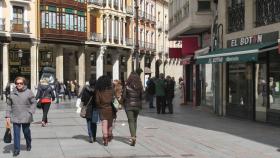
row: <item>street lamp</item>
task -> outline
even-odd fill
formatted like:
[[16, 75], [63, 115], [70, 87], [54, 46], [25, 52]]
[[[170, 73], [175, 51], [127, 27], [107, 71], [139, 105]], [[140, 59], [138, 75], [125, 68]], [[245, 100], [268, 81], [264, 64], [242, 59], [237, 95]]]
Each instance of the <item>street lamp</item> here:
[[139, 54], [138, 56], [139, 52], [138, 53], [139, 49], [139, 45], [138, 32], [139, 32], [138, 30], [139, 26], [138, 17], [138, 11], [139, 7], [138, 4], [138, 0], [135, 0], [135, 8], [134, 6], [135, 10], [135, 17], [136, 25], [136, 29], [135, 33], [136, 33], [135, 37], [136, 41], [135, 40], [134, 54], [136, 61], [135, 60], [136, 64], [135, 68], [134, 72], [135, 71], [139, 68], [139, 63], [138, 65], [139, 61]]

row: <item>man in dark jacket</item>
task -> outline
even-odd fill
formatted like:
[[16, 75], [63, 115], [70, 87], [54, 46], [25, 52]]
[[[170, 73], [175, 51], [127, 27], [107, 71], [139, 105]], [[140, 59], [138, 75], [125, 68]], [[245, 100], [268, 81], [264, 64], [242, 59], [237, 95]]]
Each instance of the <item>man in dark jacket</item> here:
[[168, 77], [167, 75], [165, 85], [166, 101], [167, 106], [170, 114], [173, 114], [173, 105], [172, 103], [174, 96], [175, 80], [174, 82], [169, 75]]
[[161, 73], [159, 76], [159, 77], [155, 82], [155, 86], [156, 102], [157, 112], [159, 115], [161, 111], [163, 115], [165, 112], [165, 87], [164, 74]]
[[150, 76], [147, 82], [147, 87], [146, 92], [149, 103], [149, 108], [154, 108], [153, 104], [153, 100], [155, 93], [155, 84], [153, 80], [152, 78], [151, 80]]

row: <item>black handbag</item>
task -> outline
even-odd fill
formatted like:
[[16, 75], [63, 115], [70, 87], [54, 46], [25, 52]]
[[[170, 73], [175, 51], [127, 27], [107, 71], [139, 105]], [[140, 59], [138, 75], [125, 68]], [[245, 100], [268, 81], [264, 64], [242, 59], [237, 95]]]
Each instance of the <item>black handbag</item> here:
[[93, 97], [93, 95], [85, 106], [84, 104], [83, 106], [83, 102], [81, 102], [82, 106], [81, 108], [80, 117], [85, 118], [86, 118], [86, 114], [88, 106], [88, 105], [91, 101]]
[[10, 128], [6, 128], [6, 130], [3, 140], [5, 143], [11, 143], [12, 137], [11, 133], [11, 129]]

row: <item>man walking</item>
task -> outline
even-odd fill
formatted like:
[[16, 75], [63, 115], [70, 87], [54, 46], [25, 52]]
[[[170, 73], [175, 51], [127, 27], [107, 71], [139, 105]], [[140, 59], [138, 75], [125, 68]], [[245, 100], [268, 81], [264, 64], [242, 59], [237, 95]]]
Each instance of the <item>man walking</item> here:
[[156, 101], [157, 113], [160, 114], [161, 110], [164, 115], [165, 111], [165, 89], [164, 74], [160, 73], [162, 74], [159, 74], [159, 78], [157, 79], [155, 83], [155, 87]]
[[168, 77], [167, 75], [166, 79], [166, 83], [165, 87], [166, 93], [166, 103], [170, 114], [173, 114], [173, 105], [172, 103], [174, 96], [175, 80], [174, 82], [169, 75]]
[[155, 93], [155, 84], [153, 80], [153, 78], [152, 80], [149, 76], [147, 83], [147, 87], [146, 91], [147, 95], [147, 98], [149, 102], [149, 108], [154, 108], [153, 104], [153, 100]]

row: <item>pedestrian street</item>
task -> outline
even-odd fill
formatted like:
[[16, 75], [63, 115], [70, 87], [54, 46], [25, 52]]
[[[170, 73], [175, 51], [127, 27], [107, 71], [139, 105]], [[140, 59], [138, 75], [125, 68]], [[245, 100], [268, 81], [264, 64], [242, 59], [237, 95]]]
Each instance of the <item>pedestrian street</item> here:
[[[86, 123], [76, 112], [75, 104], [75, 100], [67, 101], [63, 101], [58, 104], [52, 103], [49, 115], [50, 124], [46, 127], [41, 127], [41, 120], [42, 112], [38, 108], [34, 117], [35, 122], [31, 125], [32, 139], [32, 150], [27, 152], [23, 135], [21, 137], [21, 154], [17, 157], [24, 158], [126, 158], [222, 158], [279, 158], [280, 154], [279, 150], [280, 146], [280, 128], [266, 124], [217, 116], [206, 108], [200, 107], [193, 108], [191, 105], [180, 105], [180, 98], [175, 98], [174, 103], [174, 114], [157, 114], [155, 109], [151, 109], [145, 104], [138, 120], [137, 139], [135, 147], [130, 146], [128, 142], [129, 134], [129, 130], [126, 116], [124, 110], [118, 111], [118, 116], [113, 128], [114, 138], [107, 147], [103, 146], [102, 141], [101, 124], [98, 125], [97, 136], [97, 142], [92, 143], [88, 143]], [[12, 157], [13, 144], [5, 144], [2, 139], [0, 142], [0, 158], [7, 158]], [[0, 132], [2, 138], [5, 130], [4, 123], [4, 110], [5, 104], [1, 103], [1, 109]]]

